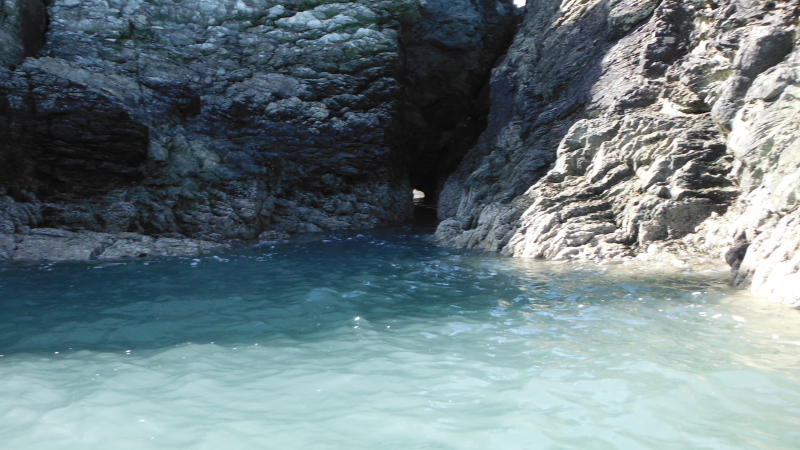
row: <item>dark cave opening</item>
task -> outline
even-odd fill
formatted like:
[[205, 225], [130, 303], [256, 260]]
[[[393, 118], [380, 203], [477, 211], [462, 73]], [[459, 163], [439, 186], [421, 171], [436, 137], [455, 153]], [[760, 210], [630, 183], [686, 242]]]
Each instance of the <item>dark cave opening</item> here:
[[435, 227], [438, 223], [437, 208], [435, 203], [428, 203], [429, 196], [423, 191], [417, 189], [413, 189], [412, 193], [414, 200], [414, 205], [413, 220], [416, 225]]
[[[424, 20], [402, 31], [400, 38], [402, 64], [399, 77], [403, 86], [399, 125], [394, 135], [396, 147], [403, 156], [410, 184], [413, 189], [425, 193], [424, 198], [415, 199], [415, 218], [422, 216], [435, 220], [439, 197], [447, 179], [457, 168], [467, 153], [476, 143], [487, 126], [490, 106], [490, 83], [491, 71], [505, 55], [522, 19], [521, 10], [510, 0], [469, 2], [465, 0], [450, 1], [431, 0], [427, 3]], [[475, 12], [474, 19], [452, 20], [456, 5], [462, 10]], [[468, 36], [482, 36], [479, 40]]]
[[35, 57], [44, 46], [46, 42], [46, 36], [49, 20], [46, 4], [41, 0], [26, 0], [21, 10], [21, 34], [24, 53], [24, 57]]

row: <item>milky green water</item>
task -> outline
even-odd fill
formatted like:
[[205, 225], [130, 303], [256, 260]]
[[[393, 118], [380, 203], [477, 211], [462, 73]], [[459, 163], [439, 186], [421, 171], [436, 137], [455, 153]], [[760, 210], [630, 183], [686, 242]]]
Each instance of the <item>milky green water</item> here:
[[140, 260], [122, 263], [7, 265], [0, 267], [0, 449], [238, 449], [414, 449], [799, 448], [800, 438], [800, 319], [797, 311], [750, 298], [726, 287], [726, 273], [645, 272], [643, 268], [546, 263], [444, 249], [431, 243], [429, 234], [409, 229], [333, 235], [208, 257]]

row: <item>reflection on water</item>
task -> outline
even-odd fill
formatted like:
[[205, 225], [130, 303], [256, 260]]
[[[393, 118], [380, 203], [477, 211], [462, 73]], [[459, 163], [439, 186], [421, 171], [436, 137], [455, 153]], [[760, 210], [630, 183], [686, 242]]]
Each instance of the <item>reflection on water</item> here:
[[0, 430], [6, 448], [771, 448], [795, 448], [800, 436], [800, 320], [795, 312], [728, 289], [724, 271], [693, 274], [631, 266], [598, 266], [508, 259], [489, 254], [448, 250], [433, 245], [428, 235], [409, 228], [368, 233], [332, 234], [209, 257], [153, 259], [119, 263], [12, 265], [0, 266]]

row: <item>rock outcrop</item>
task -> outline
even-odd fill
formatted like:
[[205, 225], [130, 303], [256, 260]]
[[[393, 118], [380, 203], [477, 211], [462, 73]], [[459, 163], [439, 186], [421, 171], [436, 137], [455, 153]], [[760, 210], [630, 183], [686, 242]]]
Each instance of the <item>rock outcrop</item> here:
[[601, 259], [701, 257], [728, 261], [736, 286], [752, 286], [756, 292], [800, 306], [800, 209], [800, 48], [798, 44], [798, 2], [789, 1], [723, 0], [580, 1], [529, 0], [524, 21], [505, 59], [492, 75], [489, 125], [441, 190], [439, 213], [442, 221], [436, 233], [440, 243], [488, 249], [519, 257]]
[[156, 238], [133, 233], [105, 233], [85, 231], [72, 232], [54, 228], [37, 228], [24, 235], [0, 236], [0, 258], [22, 260], [75, 261], [98, 260], [113, 260], [154, 256], [190, 256], [226, 249], [226, 245], [206, 241], [183, 238], [179, 239], [169, 238]]
[[132, 232], [162, 238], [192, 238], [214, 242], [246, 241], [303, 232], [370, 227], [407, 220], [412, 212], [412, 188], [435, 170], [445, 137], [468, 119], [495, 59], [504, 49], [514, 31], [514, 8], [509, 0], [362, 0], [338, 3], [325, 0], [185, 0], [55, 0], [45, 3], [40, 0], [4, 1], [0, 23], [0, 233], [17, 246], [5, 252], [6, 257], [33, 258], [36, 254], [24, 250], [31, 229], [53, 228], [71, 232], [117, 233], [120, 240]]
[[700, 258], [726, 261], [733, 270], [733, 283], [800, 306], [800, 141], [800, 56], [797, 1], [725, 0], [530, 0], [512, 46], [505, 52], [519, 18], [509, 0], [360, 0], [340, 3], [327, 0], [147, 0], [6, 0], [0, 10], [0, 259], [100, 259], [162, 254], [188, 255], [238, 241], [278, 239], [294, 233], [369, 227], [406, 220], [411, 215], [411, 188], [422, 189], [439, 207], [438, 239], [445, 244], [499, 251], [512, 256], [559, 259]]

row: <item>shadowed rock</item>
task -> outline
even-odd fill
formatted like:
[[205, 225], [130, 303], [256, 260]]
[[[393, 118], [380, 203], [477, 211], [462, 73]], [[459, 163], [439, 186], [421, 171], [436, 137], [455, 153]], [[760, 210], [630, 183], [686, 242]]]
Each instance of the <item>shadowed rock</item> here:
[[0, 193], [8, 206], [0, 219], [13, 234], [40, 228], [143, 233], [164, 238], [192, 237], [213, 241], [252, 240], [264, 232], [295, 233], [370, 227], [408, 220], [412, 212], [411, 186], [434, 169], [446, 135], [465, 122], [491, 67], [513, 32], [514, 8], [507, 0], [464, 1], [368, 0], [345, 2], [260, 0], [207, 2], [138, 1], [124, 2], [53, 0], [45, 12], [39, 0], [11, 3], [12, 14], [0, 17], [5, 25], [0, 38], [10, 45], [0, 51]]

